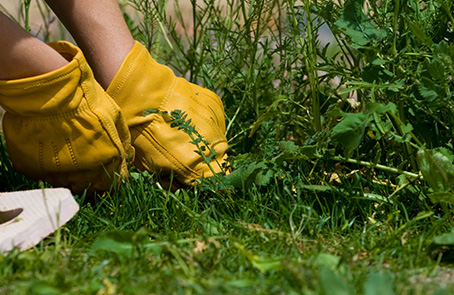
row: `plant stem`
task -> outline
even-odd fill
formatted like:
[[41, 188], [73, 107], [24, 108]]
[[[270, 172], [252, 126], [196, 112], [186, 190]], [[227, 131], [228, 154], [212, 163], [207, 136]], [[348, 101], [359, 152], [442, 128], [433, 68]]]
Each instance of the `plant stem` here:
[[395, 5], [394, 9], [393, 22], [393, 38], [392, 49], [392, 53], [395, 57], [397, 54], [397, 35], [398, 27], [397, 29], [398, 23], [399, 14], [400, 8], [400, 0], [396, 0], [394, 5]]
[[[314, 128], [316, 132], [320, 132], [322, 128], [321, 127], [321, 121], [318, 80], [316, 79], [317, 75], [317, 70], [315, 65], [317, 61], [317, 54], [316, 43], [314, 37], [316, 34], [313, 27], [313, 21], [310, 6], [311, 4], [309, 0], [304, 0], [304, 11], [306, 18], [306, 44], [307, 54], [304, 50], [303, 53], [305, 60], [304, 60], [307, 70], [307, 74], [310, 84], [312, 107], [314, 124]], [[293, 18], [295, 19], [295, 15]]]
[[361, 165], [370, 168], [376, 168], [385, 171], [400, 174], [402, 174], [408, 177], [419, 179], [423, 179], [423, 176], [418, 174], [406, 171], [396, 168], [370, 162], [363, 161], [349, 158], [349, 159], [344, 158], [339, 156], [334, 156], [333, 159], [337, 161], [344, 162]]
[[29, 25], [29, 12], [31, 1], [32, 0], [24, 0], [24, 27], [26, 31], [30, 32], [31, 30], [30, 26]]

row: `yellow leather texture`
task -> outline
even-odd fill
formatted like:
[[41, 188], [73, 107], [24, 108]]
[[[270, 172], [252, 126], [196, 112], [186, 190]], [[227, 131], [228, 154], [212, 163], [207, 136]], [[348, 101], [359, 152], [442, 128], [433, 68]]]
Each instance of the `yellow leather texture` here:
[[[176, 77], [170, 68], [156, 62], [142, 44], [136, 42], [134, 46], [122, 64], [108, 88], [107, 92], [122, 109], [131, 132], [132, 142], [136, 152], [135, 165], [140, 169], [168, 175], [173, 171], [178, 181], [187, 183], [202, 176], [208, 177], [213, 174], [201, 155], [195, 152], [196, 146], [191, 143], [191, 138], [184, 131], [171, 127], [168, 122], [169, 118], [159, 113], [154, 113], [144, 116], [144, 110], [151, 109], [170, 112], [176, 110], [184, 111], [202, 137], [209, 142], [209, 147], [215, 149], [217, 161], [224, 163], [228, 146], [225, 134], [226, 129], [223, 104], [219, 97], [211, 91], [191, 83], [182, 78]], [[222, 170], [214, 159], [210, 164], [216, 173]], [[204, 153], [209, 156], [209, 150]]]
[[3, 125], [7, 148], [16, 170], [33, 179], [46, 181], [55, 186], [69, 187], [78, 194], [87, 188], [91, 191], [103, 191], [109, 189], [116, 174], [126, 177], [128, 173], [127, 161], [133, 158], [134, 151], [130, 144], [131, 140], [127, 125], [120, 109], [96, 81], [81, 51], [75, 46], [67, 42], [57, 42], [48, 44], [70, 62], [64, 67], [49, 73], [33, 77], [15, 80], [0, 81], [0, 105], [6, 110]]

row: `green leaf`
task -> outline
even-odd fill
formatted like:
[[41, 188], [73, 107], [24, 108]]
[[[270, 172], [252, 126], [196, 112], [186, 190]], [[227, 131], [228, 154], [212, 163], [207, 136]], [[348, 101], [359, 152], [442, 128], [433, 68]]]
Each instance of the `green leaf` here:
[[452, 232], [447, 233], [434, 237], [433, 242], [434, 244], [439, 245], [454, 245], [454, 231], [450, 231]]
[[312, 191], [330, 191], [334, 189], [330, 186], [324, 185], [302, 185], [300, 186], [302, 189], [306, 189]]
[[131, 256], [133, 250], [132, 239], [133, 235], [134, 237], [134, 232], [124, 231], [114, 231], [103, 234], [96, 239], [91, 248], [92, 253], [102, 250], [113, 252], [126, 257]]
[[414, 222], [415, 221], [421, 220], [427, 218], [431, 216], [433, 216], [434, 212], [432, 211], [422, 211], [417, 214], [418, 215], [414, 218]]
[[433, 203], [445, 203], [454, 204], [454, 194], [449, 192], [438, 192], [434, 193], [428, 194], [428, 196]]
[[253, 162], [246, 166], [243, 166], [235, 170], [230, 174], [227, 177], [231, 185], [237, 188], [241, 188], [244, 184], [249, 185], [253, 183], [263, 186], [268, 184], [274, 174], [273, 170], [269, 168], [265, 162]]
[[336, 26], [351, 38], [352, 46], [357, 48], [362, 47], [368, 44], [369, 42], [379, 40], [385, 36], [386, 32], [377, 28], [363, 12], [362, 1], [356, 0], [349, 0], [345, 2], [343, 11], [341, 12], [340, 17], [335, 23]]
[[250, 251], [246, 250], [244, 246], [240, 244], [236, 243], [235, 242], [235, 247], [240, 250], [240, 251], [251, 263], [251, 264], [261, 272], [264, 273], [270, 270], [277, 270], [282, 269], [283, 265], [282, 262], [282, 258], [275, 258], [269, 259], [263, 258], [257, 255], [255, 255]]
[[324, 268], [321, 272], [320, 276], [320, 280], [321, 286], [325, 294], [329, 295], [333, 294], [340, 295], [349, 295], [354, 293], [352, 291], [346, 283], [333, 272], [327, 268]]
[[392, 198], [388, 198], [384, 196], [378, 194], [370, 193], [364, 193], [364, 197], [360, 199], [370, 200], [381, 203], [386, 202], [393, 203], [393, 202]]
[[256, 168], [257, 163], [252, 163], [250, 164], [244, 167], [244, 165], [235, 170], [227, 176], [227, 178], [234, 187], [241, 188], [244, 182], [256, 171], [257, 167]]
[[373, 120], [374, 115], [390, 112], [394, 113], [398, 110], [394, 103], [389, 103], [386, 105], [379, 103], [368, 103], [366, 106], [366, 111], [363, 113], [345, 113], [340, 110], [331, 112], [332, 117], [339, 114], [345, 118], [334, 127], [331, 133], [331, 138], [337, 141], [343, 145], [345, 157], [349, 158], [354, 150], [358, 148], [364, 135], [365, 130]]
[[387, 61], [377, 57], [374, 57], [372, 61], [373, 66], [374, 65], [378, 65], [377, 66], [383, 65], [387, 63]]
[[380, 114], [388, 112], [396, 113], [397, 111], [397, 106], [393, 103], [391, 102], [386, 105], [380, 103], [372, 102], [366, 104], [366, 114]]
[[367, 66], [363, 68], [361, 75], [362, 79], [367, 82], [372, 83], [376, 83], [378, 84], [384, 82], [388, 82], [392, 79], [393, 73], [379, 66], [375, 66], [371, 65], [372, 66]]
[[413, 34], [414, 35], [415, 35], [418, 40], [426, 45], [426, 46], [431, 47], [432, 47], [433, 43], [433, 41], [420, 29], [418, 25], [413, 22], [413, 21], [406, 19], [408, 25]]
[[438, 96], [437, 92], [431, 89], [430, 89], [423, 84], [420, 84], [418, 87], [419, 92], [423, 98], [427, 100], [428, 101], [433, 101], [437, 99], [438, 97]]
[[340, 257], [327, 253], [319, 253], [316, 258], [314, 264], [320, 267], [324, 267], [334, 271], [334, 270], [338, 268], [341, 259], [340, 258]]
[[406, 134], [412, 132], [413, 130], [413, 126], [409, 123], [405, 125], [401, 125], [401, 128], [402, 132]]
[[[440, 148], [432, 150], [426, 149], [422, 149], [417, 152], [417, 162], [423, 176], [435, 193], [445, 193], [450, 191], [454, 182], [454, 167], [452, 163], [454, 158], [451, 152], [446, 149]], [[434, 197], [443, 199], [447, 196], [440, 195], [435, 195]]]
[[256, 175], [255, 179], [255, 183], [260, 186], [265, 186], [269, 184], [274, 175], [274, 171], [272, 170], [260, 170]]
[[282, 141], [278, 143], [281, 151], [291, 154], [297, 154], [299, 151], [299, 147], [292, 141]]
[[396, 135], [394, 135], [394, 140], [395, 138], [396, 142], [402, 143], [405, 142], [409, 142], [411, 141], [411, 137], [410, 132], [413, 131], [413, 126], [409, 123], [405, 125], [401, 125], [402, 136]]
[[445, 77], [445, 73], [446, 67], [445, 69], [445, 64], [442, 60], [438, 59], [434, 59], [432, 60], [426, 59], [423, 64], [426, 69], [429, 76], [429, 81], [440, 81], [444, 79]]
[[372, 120], [372, 116], [362, 113], [343, 113], [344, 119], [334, 127], [331, 134], [331, 138], [337, 141], [343, 145], [345, 157], [349, 158], [352, 154], [355, 149], [358, 148], [362, 140], [366, 128]]
[[49, 283], [45, 282], [37, 282], [32, 288], [33, 294], [40, 295], [57, 295], [62, 294], [65, 292], [64, 291], [56, 287], [50, 285]]
[[98, 252], [96, 251], [102, 250], [115, 253], [125, 257], [130, 257], [133, 252], [135, 247], [139, 245], [145, 248], [150, 249], [157, 255], [162, 252], [162, 247], [158, 245], [151, 243], [146, 243], [147, 238], [148, 240], [148, 235], [144, 229], [141, 229], [136, 232], [117, 230], [108, 232], [103, 234], [96, 239], [91, 248], [91, 253]]
[[393, 283], [394, 285], [393, 279], [389, 274], [383, 273], [371, 273], [368, 278], [364, 284], [363, 295], [390, 295], [395, 294], [393, 288]]
[[309, 159], [312, 159], [316, 157], [318, 153], [317, 149], [317, 145], [308, 145], [306, 146], [302, 146], [300, 149], [300, 154], [303, 155]]
[[234, 280], [226, 282], [227, 287], [228, 286], [231, 286], [237, 288], [249, 288], [254, 286], [255, 283], [256, 285], [256, 281], [251, 279], [237, 279], [239, 280]]
[[284, 161], [298, 157], [298, 158], [302, 158], [309, 159], [313, 158], [316, 153], [316, 146], [306, 146], [302, 147], [298, 146], [292, 141], [282, 141], [278, 143], [281, 153], [276, 156], [272, 161], [277, 165], [281, 165]]

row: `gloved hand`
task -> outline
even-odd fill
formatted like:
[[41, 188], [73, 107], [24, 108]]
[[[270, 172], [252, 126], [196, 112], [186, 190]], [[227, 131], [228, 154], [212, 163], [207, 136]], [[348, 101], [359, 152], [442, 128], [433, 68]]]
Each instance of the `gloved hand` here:
[[[191, 83], [182, 78], [177, 78], [171, 69], [156, 62], [151, 56], [146, 48], [137, 41], [134, 46], [123, 62], [108, 88], [107, 92], [122, 109], [131, 133], [132, 143], [136, 152], [135, 165], [140, 169], [167, 175], [174, 171], [177, 180], [183, 183], [188, 183], [202, 176], [212, 176], [213, 174], [201, 155], [195, 152], [196, 148], [188, 134], [171, 126], [168, 122], [169, 118], [160, 113], [152, 113], [144, 116], [144, 110], [153, 109], [163, 112], [170, 112], [176, 110], [181, 110], [187, 114], [187, 119], [191, 119], [191, 123], [202, 137], [209, 142], [209, 147], [216, 151], [216, 156], [210, 164], [215, 173], [223, 171], [216, 161], [222, 164], [225, 160], [228, 146], [225, 134], [225, 121], [223, 104], [219, 97], [211, 91]], [[209, 148], [204, 154], [209, 156]]]
[[33, 179], [46, 181], [55, 186], [70, 187], [76, 193], [80, 193], [87, 188], [94, 191], [108, 190], [117, 174], [127, 177], [127, 160], [133, 158], [134, 152], [130, 144], [130, 133], [120, 109], [95, 80], [93, 74], [80, 50], [68, 42], [58, 42], [49, 44], [70, 62], [65, 67], [39, 76], [9, 81], [0, 81], [0, 104], [6, 111], [3, 122], [3, 126], [6, 143], [13, 165], [16, 170]]

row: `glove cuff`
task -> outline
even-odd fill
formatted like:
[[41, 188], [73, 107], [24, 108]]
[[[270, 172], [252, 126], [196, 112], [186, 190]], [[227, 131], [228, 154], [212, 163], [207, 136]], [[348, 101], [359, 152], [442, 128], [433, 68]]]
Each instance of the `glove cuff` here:
[[79, 92], [80, 88], [75, 85], [80, 85], [81, 81], [94, 80], [92, 72], [79, 48], [67, 42], [56, 42], [48, 44], [70, 62], [63, 67], [48, 73], [32, 77], [13, 80], [0, 80], [0, 103], [5, 110], [11, 114], [22, 116], [29, 116], [38, 117], [43, 116], [47, 117], [57, 115], [61, 116], [75, 111], [80, 107], [83, 96]]
[[3, 126], [6, 143], [15, 170], [33, 179], [46, 181], [55, 186], [70, 186], [77, 194], [88, 187], [96, 191], [108, 190], [117, 174], [127, 177], [127, 160], [135, 155], [130, 145], [130, 134], [120, 109], [95, 80], [92, 72], [81, 51], [75, 46], [67, 42], [58, 42], [48, 44], [69, 61], [67, 65], [49, 73], [28, 78], [0, 82], [0, 104], [6, 111], [3, 122]]

